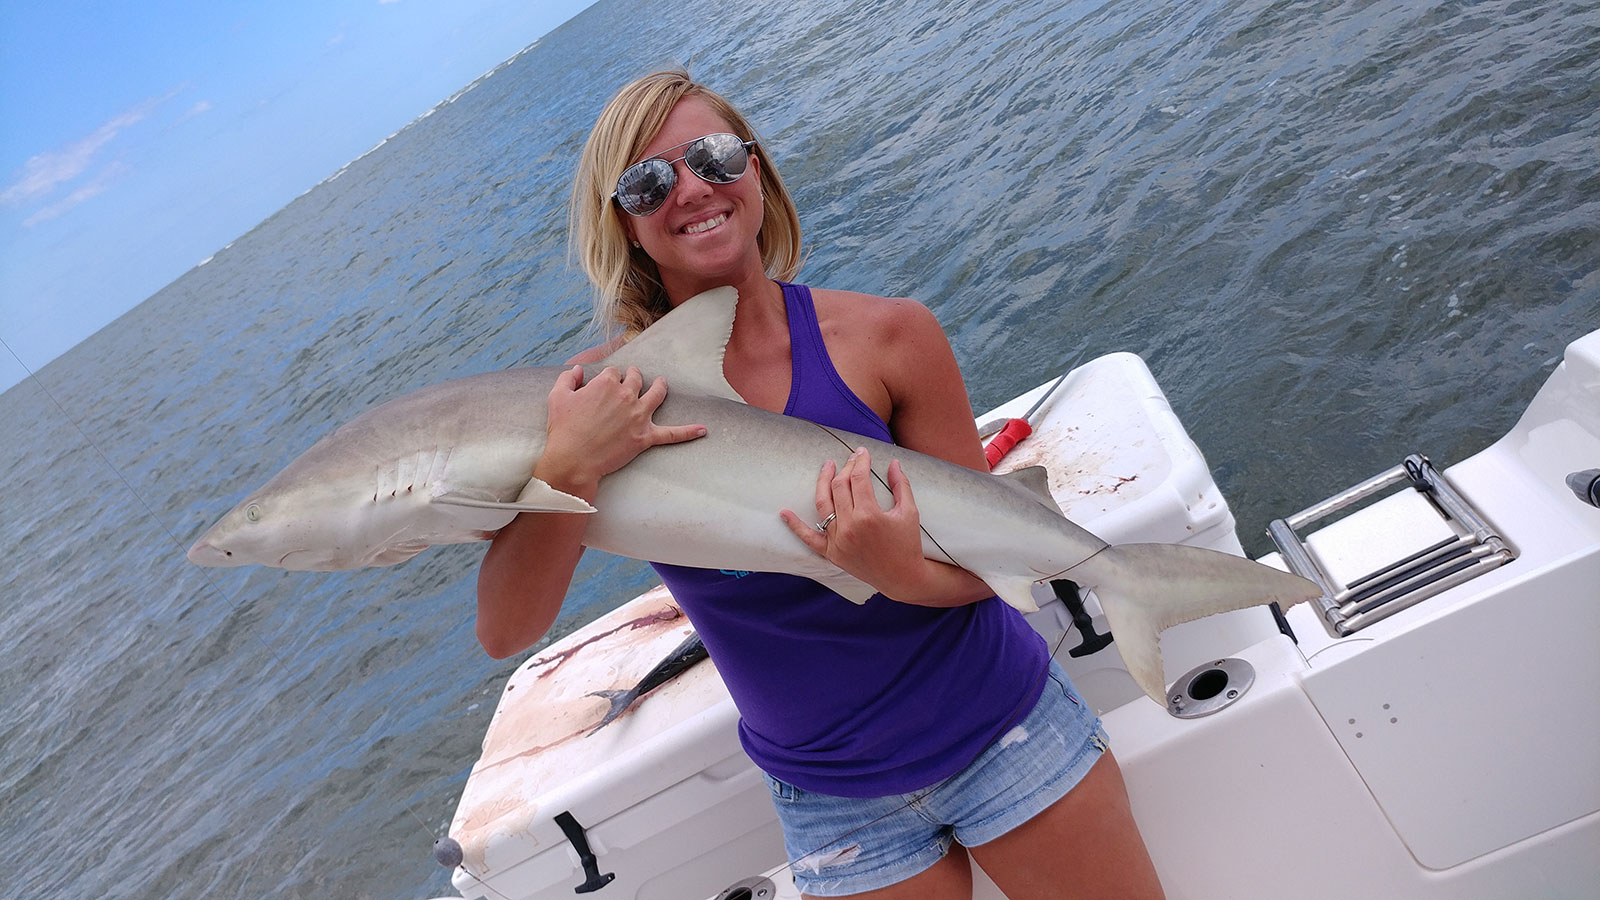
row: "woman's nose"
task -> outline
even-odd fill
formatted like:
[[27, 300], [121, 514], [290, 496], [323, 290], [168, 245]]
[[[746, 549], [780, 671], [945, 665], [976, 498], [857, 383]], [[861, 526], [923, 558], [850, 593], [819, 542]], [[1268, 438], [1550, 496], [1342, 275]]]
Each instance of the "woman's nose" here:
[[701, 200], [712, 193], [712, 185], [689, 170], [685, 161], [679, 160], [674, 165], [677, 176], [677, 182], [674, 186], [672, 193], [672, 200], [680, 205]]

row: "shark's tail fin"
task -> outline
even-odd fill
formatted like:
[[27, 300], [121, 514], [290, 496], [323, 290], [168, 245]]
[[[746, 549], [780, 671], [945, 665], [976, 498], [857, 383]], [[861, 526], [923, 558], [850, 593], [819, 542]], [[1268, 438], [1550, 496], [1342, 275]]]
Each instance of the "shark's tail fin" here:
[[608, 701], [610, 705], [608, 711], [598, 724], [588, 734], [592, 735], [621, 716], [641, 693], [637, 688], [624, 690], [604, 690], [593, 692], [588, 695], [600, 697]]
[[1116, 644], [1133, 679], [1153, 701], [1165, 705], [1165, 681], [1159, 649], [1159, 633], [1168, 627], [1221, 612], [1277, 602], [1284, 608], [1320, 596], [1320, 589], [1308, 580], [1240, 557], [1216, 551], [1171, 544], [1127, 544], [1107, 547], [1065, 574], [1084, 587], [1094, 591], [1106, 615]]

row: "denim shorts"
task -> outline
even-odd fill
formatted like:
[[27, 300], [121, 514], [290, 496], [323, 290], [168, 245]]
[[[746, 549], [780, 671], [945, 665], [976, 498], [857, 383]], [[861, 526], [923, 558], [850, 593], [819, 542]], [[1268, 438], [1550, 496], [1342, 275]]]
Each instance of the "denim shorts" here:
[[930, 868], [946, 854], [954, 841], [972, 847], [994, 840], [1048, 808], [1076, 785], [1108, 748], [1099, 720], [1078, 696], [1062, 670], [1052, 660], [1044, 692], [1034, 709], [1020, 724], [1008, 730], [963, 770], [938, 784], [911, 793], [871, 799], [844, 798], [803, 790], [768, 776], [796, 886], [810, 896], [841, 896], [891, 886]]

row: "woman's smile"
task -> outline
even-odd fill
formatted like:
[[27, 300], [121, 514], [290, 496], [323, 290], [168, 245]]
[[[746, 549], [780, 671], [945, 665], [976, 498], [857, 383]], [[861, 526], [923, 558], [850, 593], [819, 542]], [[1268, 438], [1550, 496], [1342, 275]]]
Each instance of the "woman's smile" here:
[[728, 219], [727, 213], [720, 213], [709, 218], [683, 226], [680, 231], [685, 234], [700, 234], [711, 230], [725, 223]]

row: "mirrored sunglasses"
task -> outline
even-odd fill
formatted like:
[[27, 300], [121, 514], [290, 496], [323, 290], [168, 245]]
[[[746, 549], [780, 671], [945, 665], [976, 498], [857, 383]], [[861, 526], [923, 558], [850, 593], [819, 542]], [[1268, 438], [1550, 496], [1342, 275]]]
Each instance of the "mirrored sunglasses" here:
[[715, 184], [728, 184], [737, 181], [747, 170], [750, 149], [757, 143], [753, 140], [745, 141], [732, 133], [713, 133], [668, 149], [667, 154], [681, 146], [685, 152], [678, 158], [656, 157], [639, 162], [624, 170], [611, 197], [625, 212], [637, 217], [647, 216], [659, 210], [678, 181], [674, 163], [681, 160], [691, 172], [703, 180]]

